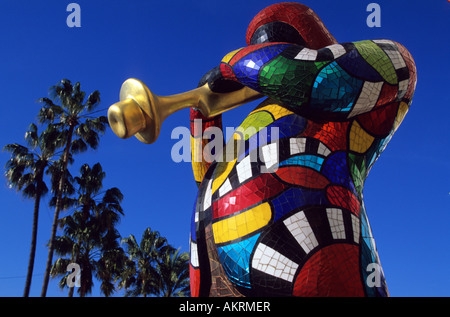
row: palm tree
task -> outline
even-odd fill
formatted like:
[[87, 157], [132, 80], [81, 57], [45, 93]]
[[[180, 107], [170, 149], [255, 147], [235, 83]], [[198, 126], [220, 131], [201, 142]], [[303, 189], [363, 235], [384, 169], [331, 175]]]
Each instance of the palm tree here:
[[186, 252], [180, 253], [180, 249], [175, 250], [173, 249], [163, 254], [161, 259], [157, 266], [159, 282], [159, 296], [164, 297], [186, 297], [190, 296], [189, 273], [189, 254]]
[[10, 188], [14, 188], [21, 192], [25, 197], [34, 199], [33, 219], [31, 245], [25, 286], [23, 296], [28, 298], [32, 279], [36, 249], [40, 199], [49, 191], [44, 181], [44, 175], [53, 164], [53, 158], [59, 142], [59, 133], [52, 124], [48, 125], [46, 129], [39, 135], [36, 124], [31, 124], [25, 136], [28, 147], [16, 143], [6, 145], [3, 149], [11, 153], [11, 157], [6, 164], [6, 175]]
[[[81, 91], [81, 87], [79, 82], [72, 84], [68, 79], [63, 79], [60, 83], [50, 88], [50, 95], [53, 99], [47, 98], [41, 98], [40, 101], [43, 105], [39, 113], [38, 117], [41, 123], [52, 123], [58, 130], [64, 143], [63, 153], [61, 157], [61, 168], [57, 177], [59, 181], [57, 187], [51, 189], [56, 194], [55, 209], [52, 226], [47, 261], [42, 289], [41, 296], [46, 296], [53, 258], [54, 245], [59, 217], [60, 212], [64, 206], [63, 201], [64, 187], [66, 183], [67, 169], [71, 155], [85, 151], [89, 148], [97, 149], [99, 142], [99, 134], [104, 132], [108, 124], [107, 118], [104, 116], [95, 117], [95, 109], [98, 105], [100, 101], [100, 93], [96, 90], [86, 98], [85, 92]], [[53, 103], [55, 102], [60, 103], [60, 105]]]
[[[72, 200], [75, 211], [70, 215], [60, 219], [59, 226], [63, 229], [64, 235], [55, 237], [55, 252], [62, 256], [69, 256], [69, 258], [58, 258], [52, 267], [51, 273], [52, 277], [64, 275], [59, 284], [62, 288], [66, 286], [68, 276], [66, 270], [69, 263], [77, 263], [81, 268], [80, 287], [78, 291], [82, 298], [91, 292], [93, 285], [93, 277], [97, 277], [101, 282], [101, 291], [106, 296], [110, 296], [115, 290], [113, 280], [118, 274], [125, 257], [124, 253], [119, 244], [120, 235], [115, 227], [118, 223], [123, 212], [120, 204], [123, 198], [119, 189], [113, 188], [101, 193], [103, 179], [105, 175], [100, 164], [96, 163], [92, 168], [86, 163], [80, 168], [80, 177], [75, 178], [77, 197]], [[69, 297], [73, 296], [74, 287], [69, 287]]]
[[153, 231], [148, 227], [143, 234], [139, 245], [135, 238], [132, 234], [127, 238], [121, 239], [129, 256], [119, 280], [119, 287], [126, 289], [125, 296], [146, 296], [150, 295], [159, 296], [181, 296], [187, 293], [187, 279], [189, 275], [188, 256], [186, 253], [181, 254], [170, 245], [168, 243], [166, 238], [162, 237], [158, 231]]
[[125, 263], [125, 268], [120, 278], [119, 287], [126, 290], [125, 296], [137, 296], [141, 295], [145, 297], [149, 295], [153, 295], [158, 293], [159, 283], [157, 279], [158, 273], [156, 269], [156, 265], [159, 258], [172, 247], [168, 243], [166, 238], [162, 237], [158, 231], [152, 231], [151, 228], [147, 228], [142, 235], [141, 241], [139, 245], [133, 234], [126, 238], [122, 239], [122, 244], [125, 244], [125, 249], [129, 256], [129, 260]]

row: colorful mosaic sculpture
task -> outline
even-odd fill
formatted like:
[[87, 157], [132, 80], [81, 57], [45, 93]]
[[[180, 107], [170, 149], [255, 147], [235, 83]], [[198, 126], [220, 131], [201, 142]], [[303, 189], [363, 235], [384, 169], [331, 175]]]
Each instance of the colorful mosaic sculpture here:
[[[416, 83], [416, 68], [411, 55], [401, 44], [388, 40], [371, 40], [338, 44], [315, 13], [306, 6], [295, 3], [282, 3], [270, 6], [258, 13], [249, 25], [246, 38], [247, 46], [227, 54], [219, 65], [204, 75], [196, 89], [171, 96], [156, 96], [139, 80], [129, 79], [122, 86], [119, 102], [111, 106], [107, 113], [110, 126], [119, 137], [126, 138], [135, 135], [141, 142], [152, 143], [158, 138], [162, 122], [173, 112], [190, 106], [192, 165], [199, 191], [193, 214], [190, 242], [190, 270], [191, 292], [193, 296], [388, 296], [388, 291], [363, 202], [363, 186], [369, 171], [399, 126], [410, 107]], [[220, 113], [263, 96], [268, 98], [247, 116], [225, 147], [212, 151], [212, 145], [223, 145], [222, 140], [204, 138], [208, 130], [222, 129]]]
[[[338, 44], [315, 13], [303, 4], [282, 3], [270, 6], [260, 12], [251, 22], [246, 35], [247, 46], [227, 54], [220, 64], [203, 77], [199, 86], [207, 84], [213, 92], [228, 93], [246, 86], [268, 97], [244, 121], [231, 140], [246, 145], [235, 153], [234, 159], [193, 162], [194, 177], [200, 187], [192, 221], [190, 248], [191, 255], [190, 266], [191, 291], [193, 296], [387, 296], [389, 292], [381, 269], [372, 284], [370, 268], [381, 266], [363, 203], [363, 186], [369, 171], [401, 123], [410, 106], [416, 83], [416, 68], [411, 55], [401, 44], [388, 40], [370, 40]], [[191, 109], [192, 155], [197, 155], [209, 142], [200, 136], [209, 127], [221, 127], [221, 115], [207, 119], [198, 109]], [[194, 119], [202, 119], [202, 129], [194, 129]], [[255, 131], [246, 135], [240, 131]], [[256, 153], [256, 159], [251, 159], [251, 153]]]

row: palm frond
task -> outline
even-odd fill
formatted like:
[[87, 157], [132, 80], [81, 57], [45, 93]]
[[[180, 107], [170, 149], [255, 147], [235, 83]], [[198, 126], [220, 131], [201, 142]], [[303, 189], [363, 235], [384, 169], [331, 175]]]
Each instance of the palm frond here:
[[6, 151], [10, 152], [12, 157], [18, 156], [21, 155], [25, 155], [29, 154], [29, 152], [28, 148], [19, 144], [15, 143], [11, 144], [8, 144], [3, 147], [3, 150]]
[[25, 134], [25, 139], [29, 146], [33, 148], [36, 148], [39, 144], [38, 127], [33, 123], [29, 125], [28, 129]]
[[88, 96], [87, 101], [85, 105], [87, 112], [90, 112], [96, 108], [100, 103], [100, 92], [96, 90]]
[[51, 276], [55, 277], [55, 276], [68, 274], [67, 273], [67, 267], [70, 263], [70, 259], [58, 258], [55, 262], [52, 267], [51, 274]]
[[55, 104], [52, 100], [46, 97], [45, 97], [38, 99], [38, 103], [41, 103], [42, 105], [41, 109], [40, 109], [37, 117], [40, 124], [41, 123], [50, 123], [55, 122], [53, 121], [64, 113], [64, 109], [60, 106]]

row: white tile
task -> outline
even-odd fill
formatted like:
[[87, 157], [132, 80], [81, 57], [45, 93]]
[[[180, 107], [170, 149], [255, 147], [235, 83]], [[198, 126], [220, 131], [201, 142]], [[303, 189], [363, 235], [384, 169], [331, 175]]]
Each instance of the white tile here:
[[338, 44], [334, 44], [332, 45], [326, 46], [326, 48], [330, 49], [334, 57], [334, 59], [336, 59], [341, 56], [345, 54], [346, 52], [345, 48], [342, 45]]
[[[289, 259], [275, 250], [261, 243], [260, 243], [255, 251], [255, 256], [257, 253], [258, 257], [253, 257], [252, 263], [252, 267], [267, 274], [283, 279], [287, 281], [292, 282], [297, 268], [298, 268], [298, 264]], [[264, 254], [263, 256], [259, 257], [259, 254]]]
[[251, 160], [250, 162], [251, 156], [249, 155], [243, 159], [236, 165], [236, 169], [239, 181], [241, 183], [253, 176], [252, 175], [251, 162]]
[[394, 44], [391, 40], [383, 39], [377, 39], [372, 41], [375, 43], [384, 44]]
[[327, 208], [327, 216], [330, 226], [333, 238], [336, 239], [345, 239], [346, 235], [345, 234], [345, 229], [343, 217], [341, 209], [333, 208]]
[[228, 178], [224, 181], [224, 182], [219, 189], [219, 195], [220, 197], [224, 195], [233, 189], [230, 182]]
[[331, 153], [330, 149], [321, 142], [319, 144], [318, 150], [318, 154], [325, 156], [327, 156]]
[[203, 210], [205, 210], [211, 206], [212, 194], [212, 184], [213, 180], [211, 179], [210, 179], [207, 185], [207, 186], [204, 197], [203, 206]]
[[353, 232], [354, 240], [355, 243], [359, 243], [360, 229], [360, 221], [358, 217], [353, 214], [351, 215], [352, 223], [352, 228]]
[[199, 265], [198, 255], [197, 244], [191, 240], [190, 243], [190, 260], [192, 264], [194, 267], [198, 267]]
[[360, 94], [350, 114], [349, 113], [349, 118], [357, 115], [363, 113], [370, 111], [375, 105], [377, 101], [381, 91], [384, 82], [373, 82], [365, 81]]
[[402, 97], [406, 94], [407, 88], [408, 90], [409, 79], [404, 80], [399, 82], [398, 94], [397, 98], [399, 99], [404, 98]]
[[284, 220], [284, 223], [288, 229], [306, 253], [308, 253], [319, 244], [315, 236], [303, 211], [301, 211]]
[[264, 145], [262, 148], [262, 154], [267, 171], [268, 170], [272, 168], [274, 166], [278, 165], [278, 150], [277, 143], [269, 143], [271, 144]]
[[404, 62], [403, 58], [398, 50], [384, 50], [384, 51], [388, 56], [393, 64], [394, 68], [397, 69], [398, 69], [406, 67], [406, 63]]
[[302, 60], [308, 60], [315, 61], [317, 57], [317, 50], [312, 50], [305, 47], [299, 52], [295, 58], [295, 59]]
[[290, 154], [292, 155], [305, 152], [306, 148], [306, 138], [291, 138], [290, 141]]

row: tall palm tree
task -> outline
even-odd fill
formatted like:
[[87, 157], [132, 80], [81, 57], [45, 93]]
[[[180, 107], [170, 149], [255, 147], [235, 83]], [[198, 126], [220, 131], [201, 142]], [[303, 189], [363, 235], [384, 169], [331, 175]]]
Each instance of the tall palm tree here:
[[26, 132], [25, 137], [28, 147], [16, 143], [6, 145], [3, 149], [11, 153], [11, 157], [6, 164], [6, 177], [10, 187], [22, 192], [25, 197], [34, 199], [33, 219], [31, 245], [25, 286], [23, 296], [28, 298], [32, 279], [36, 249], [39, 211], [41, 198], [49, 191], [44, 181], [44, 174], [53, 163], [55, 152], [58, 147], [59, 137], [59, 133], [52, 124], [48, 125], [46, 129], [39, 135], [37, 125], [31, 124]]
[[180, 253], [180, 249], [175, 250], [173, 249], [163, 254], [157, 266], [158, 277], [159, 281], [159, 296], [164, 297], [186, 297], [190, 296], [189, 271], [189, 254], [186, 252]]
[[142, 235], [141, 241], [139, 244], [133, 234], [127, 238], [121, 239], [129, 256], [119, 280], [119, 288], [125, 288], [125, 296], [181, 296], [182, 292], [186, 292], [186, 279], [188, 276], [188, 265], [187, 254], [179, 254], [179, 250], [175, 250], [171, 245], [169, 245], [166, 238], [161, 236], [158, 231], [152, 231], [151, 228], [147, 228]]
[[89, 148], [97, 149], [99, 142], [99, 133], [103, 133], [108, 125], [107, 117], [103, 116], [95, 117], [95, 110], [100, 101], [100, 93], [96, 90], [86, 98], [86, 94], [82, 90], [79, 82], [72, 84], [68, 79], [63, 79], [60, 83], [50, 88], [50, 95], [53, 99], [47, 98], [41, 98], [40, 102], [44, 105], [40, 110], [38, 117], [41, 123], [51, 123], [58, 129], [64, 141], [64, 145], [59, 174], [59, 181], [57, 187], [52, 189], [56, 194], [55, 209], [52, 226], [47, 260], [42, 289], [41, 296], [46, 296], [53, 259], [54, 244], [60, 212], [63, 208], [63, 196], [69, 163], [71, 155], [77, 153], [85, 151]]
[[[115, 291], [113, 281], [121, 268], [120, 265], [124, 260], [125, 255], [119, 244], [120, 235], [115, 228], [123, 211], [120, 205], [123, 196], [118, 188], [113, 188], [101, 193], [102, 183], [105, 176], [100, 164], [96, 163], [92, 168], [85, 163], [80, 170], [80, 177], [75, 178], [77, 197], [73, 199], [74, 213], [60, 219], [59, 226], [63, 229], [64, 235], [55, 237], [55, 253], [69, 258], [58, 258], [52, 267], [51, 273], [52, 277], [64, 275], [59, 284], [62, 288], [66, 286], [68, 276], [66, 270], [69, 263], [77, 263], [81, 269], [80, 287], [78, 291], [82, 298], [91, 292], [93, 285], [93, 276], [97, 277], [101, 282], [101, 291], [107, 297]], [[69, 287], [69, 297], [73, 296], [74, 287]]]

